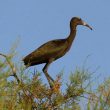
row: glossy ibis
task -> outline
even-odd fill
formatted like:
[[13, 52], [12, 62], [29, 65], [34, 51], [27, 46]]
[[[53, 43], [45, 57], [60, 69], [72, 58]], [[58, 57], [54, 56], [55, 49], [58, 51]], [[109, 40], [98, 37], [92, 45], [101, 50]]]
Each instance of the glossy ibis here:
[[50, 41], [42, 45], [37, 49], [28, 55], [23, 59], [24, 63], [27, 67], [36, 65], [44, 63], [46, 63], [46, 64], [43, 69], [43, 71], [49, 83], [50, 84], [51, 84], [50, 80], [53, 81], [54, 81], [50, 76], [47, 71], [49, 66], [52, 62], [65, 55], [69, 50], [76, 35], [76, 31], [77, 31], [76, 29], [77, 25], [82, 25], [87, 27], [91, 29], [92, 31], [92, 28], [80, 18], [78, 17], [73, 17], [70, 22], [70, 33], [68, 37], [63, 39], [58, 39]]

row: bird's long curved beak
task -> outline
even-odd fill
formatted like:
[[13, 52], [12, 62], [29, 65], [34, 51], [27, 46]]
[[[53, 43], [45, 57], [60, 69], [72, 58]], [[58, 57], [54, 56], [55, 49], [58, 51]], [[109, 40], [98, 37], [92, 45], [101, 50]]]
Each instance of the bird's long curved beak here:
[[93, 30], [92, 27], [89, 26], [86, 22], [82, 21], [82, 25], [86, 26], [87, 27], [92, 30]]

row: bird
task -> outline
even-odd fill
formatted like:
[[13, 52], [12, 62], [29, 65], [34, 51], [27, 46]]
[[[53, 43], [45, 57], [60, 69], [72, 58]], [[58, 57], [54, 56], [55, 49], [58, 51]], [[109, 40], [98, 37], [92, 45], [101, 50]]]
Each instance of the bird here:
[[86, 26], [87, 27], [92, 30], [92, 28], [85, 22], [79, 17], [72, 17], [70, 21], [70, 31], [69, 35], [65, 38], [61, 39], [57, 39], [49, 41], [46, 43], [45, 43], [38, 48], [34, 51], [30, 53], [30, 54], [23, 58], [24, 64], [27, 68], [31, 66], [37, 65], [45, 63], [45, 65], [42, 70], [44, 73], [47, 79], [49, 84], [50, 84], [50, 88], [51, 86], [51, 82], [54, 82], [54, 80], [48, 73], [48, 69], [51, 63], [63, 56], [69, 51], [72, 44], [75, 38], [77, 30], [77, 26], [80, 25]]

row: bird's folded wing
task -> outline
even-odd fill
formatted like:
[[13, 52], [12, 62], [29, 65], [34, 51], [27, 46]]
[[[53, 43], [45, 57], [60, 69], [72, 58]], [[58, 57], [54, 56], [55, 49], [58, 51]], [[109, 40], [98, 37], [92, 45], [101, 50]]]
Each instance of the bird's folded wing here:
[[63, 40], [56, 40], [50, 41], [44, 44], [34, 51], [24, 58], [23, 61], [26, 63], [30, 62], [34, 62], [35, 60], [39, 62], [38, 63], [42, 60], [44, 62], [53, 57], [54, 58], [56, 59], [57, 58], [61, 56], [63, 54], [60, 55], [59, 53], [63, 52], [65, 49], [65, 44], [66, 46], [65, 41], [66, 40], [61, 39]]

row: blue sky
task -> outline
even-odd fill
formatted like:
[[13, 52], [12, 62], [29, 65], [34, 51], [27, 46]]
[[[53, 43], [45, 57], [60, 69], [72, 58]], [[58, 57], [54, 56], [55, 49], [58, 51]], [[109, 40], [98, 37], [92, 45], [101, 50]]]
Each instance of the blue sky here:
[[[98, 76], [100, 74], [101, 79], [105, 78], [105, 77], [110, 75], [110, 63], [109, 59], [110, 55], [109, 49], [110, 41], [110, 16], [109, 12], [110, 8], [110, 0], [53, 0], [55, 1], [49, 0], [1, 0], [0, 3], [0, 52], [8, 54], [10, 47], [14, 41], [18, 38], [20, 38], [20, 43], [17, 49], [18, 52], [20, 57], [19, 59], [23, 58], [25, 56], [37, 48], [42, 44], [48, 41], [53, 39], [64, 38], [68, 36], [69, 32], [69, 23], [71, 18], [75, 16], [79, 16], [91, 26], [93, 27], [93, 31], [92, 31], [87, 28], [82, 26], [78, 26], [77, 31], [77, 35], [70, 51], [62, 58], [56, 61], [52, 64], [51, 65], [49, 69], [49, 73], [54, 77], [63, 69], [64, 73], [63, 79], [68, 80], [67, 76], [68, 77], [70, 72], [75, 70], [76, 67], [82, 67], [83, 64], [87, 56], [90, 55], [90, 56], [87, 60], [85, 67], [90, 68], [91, 71], [94, 71], [98, 66], [99, 68], [94, 75]], [[44, 65], [40, 65], [35, 67], [38, 69], [41, 73], [41, 70]]]

